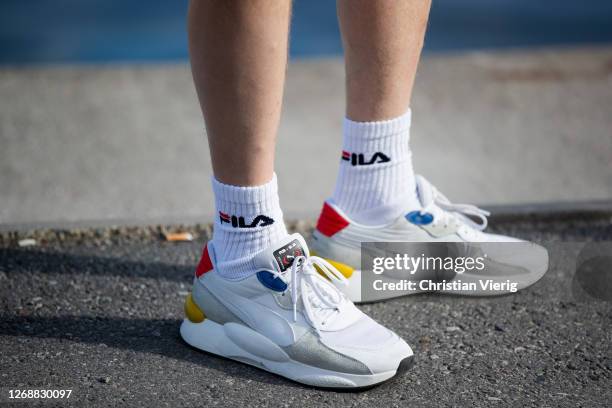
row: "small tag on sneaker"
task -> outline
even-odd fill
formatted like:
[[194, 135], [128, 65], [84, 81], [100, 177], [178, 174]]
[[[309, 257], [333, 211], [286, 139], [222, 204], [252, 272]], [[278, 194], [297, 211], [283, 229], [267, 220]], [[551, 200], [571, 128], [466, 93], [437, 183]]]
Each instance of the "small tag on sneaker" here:
[[290, 242], [274, 251], [273, 255], [278, 265], [281, 272], [283, 272], [289, 268], [292, 264], [295, 258], [301, 256], [305, 256], [305, 252], [299, 240], [295, 239]]

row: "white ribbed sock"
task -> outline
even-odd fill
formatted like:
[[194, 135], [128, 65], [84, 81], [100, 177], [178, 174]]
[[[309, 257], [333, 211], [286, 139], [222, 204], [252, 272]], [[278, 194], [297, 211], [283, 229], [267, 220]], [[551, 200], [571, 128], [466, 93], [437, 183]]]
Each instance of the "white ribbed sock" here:
[[240, 279], [257, 272], [252, 262], [256, 253], [268, 247], [274, 242], [285, 237], [287, 233], [279, 203], [277, 180], [275, 173], [272, 180], [262, 186], [244, 187], [224, 184], [213, 178], [212, 182], [217, 212], [212, 241], [215, 253], [216, 261], [215, 267], [218, 273], [229, 279]]
[[343, 147], [342, 158], [332, 201], [337, 205], [355, 222], [367, 225], [380, 225], [388, 223], [407, 211], [421, 207], [418, 200], [409, 144], [411, 117], [410, 110], [402, 116], [388, 120], [372, 122], [355, 122], [345, 118], [343, 126]]

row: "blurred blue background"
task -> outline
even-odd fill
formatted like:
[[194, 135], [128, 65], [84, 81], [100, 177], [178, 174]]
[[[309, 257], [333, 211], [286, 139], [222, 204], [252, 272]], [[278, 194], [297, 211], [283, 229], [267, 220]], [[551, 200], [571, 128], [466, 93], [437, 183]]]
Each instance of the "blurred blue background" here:
[[[0, 64], [84, 62], [169, 61], [187, 59], [187, 49], [185, 27], [187, 0], [1, 0], [0, 5]], [[612, 42], [612, 0], [573, 1], [495, 0], [434, 0], [426, 43], [426, 51], [446, 51], [476, 49]], [[293, 28], [291, 40], [291, 56], [298, 57], [335, 55], [342, 53], [333, 0], [295, 0]]]

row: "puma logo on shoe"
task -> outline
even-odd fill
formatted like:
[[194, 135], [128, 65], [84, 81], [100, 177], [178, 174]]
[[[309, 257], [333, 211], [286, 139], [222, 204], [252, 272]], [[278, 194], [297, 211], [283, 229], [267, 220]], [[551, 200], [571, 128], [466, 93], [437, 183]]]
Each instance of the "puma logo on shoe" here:
[[350, 162], [352, 166], [363, 165], [371, 165], [373, 164], [390, 162], [391, 159], [388, 156], [381, 152], [374, 153], [370, 159], [366, 161], [364, 153], [351, 153], [343, 150], [342, 155], [342, 160]]
[[258, 215], [253, 219], [251, 223], [247, 224], [243, 216], [230, 215], [219, 211], [219, 216], [221, 224], [228, 223], [234, 228], [249, 228], [262, 227], [270, 225], [274, 223], [273, 219], [264, 215]]

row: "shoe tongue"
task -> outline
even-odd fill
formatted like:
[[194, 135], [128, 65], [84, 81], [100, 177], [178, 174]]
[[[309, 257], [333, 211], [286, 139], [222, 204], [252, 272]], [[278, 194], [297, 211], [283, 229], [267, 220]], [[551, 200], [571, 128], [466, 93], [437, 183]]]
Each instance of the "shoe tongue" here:
[[305, 240], [298, 232], [294, 234], [289, 235], [283, 239], [273, 243], [270, 247], [258, 253], [254, 259], [255, 265], [258, 269], [269, 270], [275, 270], [279, 272], [283, 272], [290, 268], [295, 258], [299, 256], [309, 256], [309, 252]]

